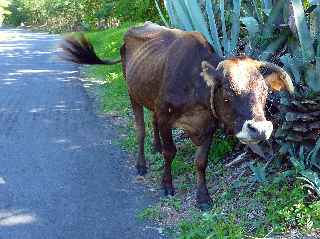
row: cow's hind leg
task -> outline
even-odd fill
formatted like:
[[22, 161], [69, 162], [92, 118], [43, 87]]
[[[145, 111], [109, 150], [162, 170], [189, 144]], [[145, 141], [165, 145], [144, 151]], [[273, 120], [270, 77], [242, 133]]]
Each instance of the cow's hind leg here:
[[154, 152], [162, 153], [162, 146], [161, 142], [159, 129], [158, 122], [156, 115], [157, 114], [153, 114], [153, 148]]
[[135, 123], [137, 134], [138, 147], [139, 147], [138, 157], [136, 163], [136, 167], [139, 175], [143, 176], [147, 173], [147, 169], [145, 157], [144, 152], [145, 129], [144, 120], [144, 116], [143, 107], [142, 105], [137, 103], [132, 99], [131, 98], [131, 103], [135, 119]]
[[202, 210], [207, 210], [211, 209], [212, 205], [212, 200], [209, 194], [206, 183], [206, 171], [208, 160], [208, 155], [212, 141], [213, 132], [212, 134], [211, 132], [201, 146], [199, 146], [196, 152], [195, 161], [197, 172], [197, 201], [198, 207]]
[[164, 173], [162, 181], [162, 186], [164, 190], [164, 195], [166, 196], [170, 195], [174, 196], [174, 189], [172, 181], [171, 165], [176, 153], [176, 149], [172, 136], [172, 130], [171, 126], [168, 125], [168, 121], [164, 119], [160, 119], [159, 122], [159, 129], [163, 144], [162, 147], [162, 152], [164, 159]]

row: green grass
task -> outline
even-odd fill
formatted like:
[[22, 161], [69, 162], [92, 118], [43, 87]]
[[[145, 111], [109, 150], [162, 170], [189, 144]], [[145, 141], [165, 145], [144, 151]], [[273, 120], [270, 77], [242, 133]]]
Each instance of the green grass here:
[[[104, 111], [111, 112], [124, 117], [128, 117], [130, 110], [126, 84], [123, 78], [121, 64], [105, 66], [92, 66], [87, 69], [87, 76], [92, 77], [98, 78], [104, 80], [104, 89], [102, 97], [102, 106]], [[123, 42], [123, 35], [132, 24], [127, 23], [116, 29], [110, 29], [100, 32], [91, 32], [86, 34], [86, 35], [94, 46], [97, 53], [99, 57], [104, 58], [117, 59], [120, 57], [119, 50]]]
[[[156, 221], [170, 229], [174, 237], [185, 239], [232, 238], [243, 238], [249, 235], [263, 237], [271, 232], [286, 232], [292, 229], [298, 229], [305, 233], [320, 228], [320, 203], [309, 199], [306, 191], [298, 180], [289, 180], [285, 177], [265, 176], [264, 170], [259, 166], [252, 167], [249, 176], [243, 176], [237, 168], [226, 168], [222, 161], [226, 154], [231, 152], [236, 142], [233, 138], [226, 137], [219, 131], [214, 138], [214, 143], [209, 155], [209, 163], [207, 173], [209, 190], [214, 200], [214, 206], [211, 212], [202, 213], [194, 207], [195, 177], [195, 170], [193, 162], [193, 157], [196, 147], [188, 140], [178, 142], [178, 151], [172, 166], [177, 196], [161, 200], [156, 204], [139, 213], [138, 218]], [[111, 66], [95, 66], [83, 68], [88, 77], [97, 78], [103, 81], [101, 99], [104, 112], [124, 118], [125, 122], [119, 129], [122, 135], [126, 136], [121, 141], [121, 145], [124, 149], [133, 154], [137, 153], [136, 141], [131, 109], [127, 92], [127, 88], [122, 75], [121, 64]], [[98, 32], [91, 32], [86, 34], [94, 46], [98, 55], [104, 58], [118, 58], [123, 35], [133, 23], [126, 23], [119, 28]], [[146, 180], [157, 188], [161, 181], [163, 162], [161, 155], [152, 153], [151, 116], [149, 112], [145, 110], [146, 132], [146, 157], [150, 165]]]

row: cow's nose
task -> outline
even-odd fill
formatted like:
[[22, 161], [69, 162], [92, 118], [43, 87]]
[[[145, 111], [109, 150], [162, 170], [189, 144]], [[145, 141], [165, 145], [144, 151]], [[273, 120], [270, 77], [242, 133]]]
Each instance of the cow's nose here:
[[259, 131], [255, 126], [253, 123], [248, 123], [247, 126], [249, 131], [250, 131], [254, 134], [258, 134], [259, 132]]
[[242, 129], [236, 136], [242, 143], [251, 144], [260, 142], [269, 139], [273, 130], [273, 127], [272, 122], [268, 121], [257, 121], [249, 120], [244, 123]]

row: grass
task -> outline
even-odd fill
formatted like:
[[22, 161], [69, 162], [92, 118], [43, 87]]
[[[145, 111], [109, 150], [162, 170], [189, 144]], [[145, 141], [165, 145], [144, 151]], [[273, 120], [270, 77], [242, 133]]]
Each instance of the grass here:
[[[273, 173], [271, 177], [261, 163], [254, 164], [250, 163], [231, 168], [225, 166], [226, 157], [233, 149], [236, 142], [233, 138], [225, 137], [222, 132], [218, 132], [213, 139], [214, 144], [209, 155], [209, 163], [207, 173], [208, 187], [214, 201], [214, 206], [211, 211], [204, 213], [195, 208], [195, 169], [193, 163], [193, 156], [195, 152], [195, 146], [188, 140], [179, 139], [180, 131], [176, 130], [174, 134], [177, 142], [178, 152], [173, 163], [173, 168], [174, 181], [177, 193], [175, 197], [160, 199], [158, 203], [140, 212], [138, 218], [156, 221], [174, 237], [184, 239], [235, 238], [243, 238], [251, 236], [263, 237], [270, 234], [287, 233], [293, 230], [298, 230], [303, 234], [307, 234], [320, 228], [320, 202], [310, 198], [310, 195], [299, 180], [294, 180], [285, 173]], [[135, 154], [137, 150], [132, 115], [125, 82], [123, 78], [120, 64], [112, 66], [93, 66], [84, 69], [88, 77], [98, 78], [103, 81], [101, 98], [103, 111], [115, 116], [125, 119], [119, 130], [124, 136], [120, 145], [129, 152]], [[127, 23], [116, 29], [112, 29], [100, 32], [91, 32], [86, 34], [94, 46], [98, 55], [104, 58], [118, 58], [123, 35], [133, 23]], [[151, 185], [158, 187], [162, 174], [163, 163], [162, 156], [158, 154], [152, 154], [151, 117], [149, 112], [145, 111], [146, 127], [146, 157], [149, 162], [149, 172], [146, 179]]]

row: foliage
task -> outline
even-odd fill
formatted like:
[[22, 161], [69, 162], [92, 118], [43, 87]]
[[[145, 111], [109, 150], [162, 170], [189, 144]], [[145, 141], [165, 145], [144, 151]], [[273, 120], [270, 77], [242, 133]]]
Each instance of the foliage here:
[[[157, 13], [157, 9], [154, 0], [134, 0], [136, 1], [128, 0], [119, 0], [117, 1], [113, 1], [115, 2], [114, 13], [115, 16], [126, 21], [136, 21], [143, 22], [147, 20], [150, 21], [158, 22], [159, 21], [159, 17]], [[162, 1], [159, 2], [160, 9], [162, 9]]]
[[[85, 30], [101, 28], [105, 28], [118, 25], [120, 20], [123, 21], [144, 21], [146, 20], [159, 21], [159, 18], [157, 14], [157, 8], [153, 0], [137, 0], [133, 1], [125, 0], [66, 0], [68, 1], [60, 0], [11, 0], [10, 12], [14, 13], [6, 18], [6, 23], [16, 25], [23, 23], [26, 25], [37, 26], [42, 26], [46, 29], [59, 32]], [[163, 7], [161, 1], [159, 4], [160, 9]]]
[[56, 31], [71, 31], [76, 30], [80, 27], [92, 26], [92, 19], [96, 17], [96, 13], [104, 4], [99, 0], [80, 0], [82, 1], [70, 0], [66, 1], [62, 0], [39, 0], [35, 1], [27, 0], [11, 0], [12, 3], [9, 10], [13, 13], [6, 19], [6, 23], [17, 25], [23, 23], [26, 25], [38, 26], [43, 25]]
[[241, 226], [237, 224], [236, 220], [234, 215], [227, 215], [221, 212], [216, 212], [212, 211], [212, 212], [200, 214], [195, 214], [191, 220], [185, 220], [179, 223], [179, 234], [178, 238], [183, 239], [209, 239], [213, 238], [226, 239], [230, 239], [243, 238], [243, 232]]
[[[226, 56], [235, 55], [237, 51], [237, 46], [240, 30], [240, 20], [239, 22], [241, 4], [241, 0], [233, 0], [233, 7], [232, 16], [225, 14], [230, 12], [226, 11], [224, 1], [220, 1], [220, 4], [213, 4], [211, 0], [206, 0], [203, 6], [200, 5], [197, 0], [182, 1], [182, 0], [174, 1], [176, 0], [164, 0], [165, 4], [166, 10], [170, 18], [171, 25], [178, 28], [189, 31], [193, 31], [193, 30], [201, 32], [213, 46], [217, 54], [221, 56]], [[230, 30], [228, 28], [227, 18], [232, 17]], [[219, 13], [219, 24], [218, 24], [215, 17]], [[230, 39], [228, 36], [228, 32], [230, 32]], [[221, 36], [223, 40], [220, 40]]]
[[[309, 9], [304, 9], [302, 2], [297, 0], [292, 0], [292, 20], [294, 24], [289, 23], [292, 33], [292, 34], [288, 42], [288, 53], [284, 55], [281, 59], [282, 62], [285, 66], [294, 76], [294, 78], [298, 84], [306, 84], [311, 91], [320, 92], [320, 57], [320, 44], [319, 40], [320, 28], [320, 5], [310, 5]], [[299, 92], [302, 93], [310, 93], [308, 92]]]
[[320, 208], [320, 204], [319, 201], [311, 202], [307, 200], [305, 191], [300, 183], [294, 181], [292, 186], [287, 182], [283, 182], [281, 183], [274, 183], [264, 188], [258, 192], [260, 198], [266, 205], [266, 215], [269, 221], [273, 226], [275, 232], [285, 232], [291, 229], [296, 228], [307, 232], [315, 228], [319, 228], [320, 224], [320, 216], [319, 212]]
[[180, 199], [175, 197], [168, 197], [166, 198], [161, 198], [160, 202], [158, 203], [154, 206], [150, 206], [138, 213], [137, 217], [142, 220], [148, 220], [159, 221], [163, 220], [168, 216], [168, 212], [163, 209], [168, 208], [172, 209], [171, 213], [175, 213], [179, 211], [181, 209], [181, 205], [182, 203]]
[[11, 12], [8, 9], [8, 8], [10, 4], [11, 3], [7, 0], [0, 0], [0, 26], [1, 26], [4, 19], [6, 15], [10, 15]]
[[291, 156], [290, 160], [294, 166], [297, 174], [301, 175], [300, 179], [304, 180], [307, 184], [305, 185], [304, 186], [314, 191], [320, 199], [320, 179], [319, 175], [315, 172], [311, 170], [313, 167], [317, 167], [319, 170], [319, 164], [317, 155], [318, 155], [320, 144], [320, 139], [319, 139], [316, 144], [313, 150], [312, 150], [306, 155], [305, 155], [303, 146], [300, 147], [300, 150], [298, 154], [295, 151], [293, 147], [290, 151]]
[[162, 215], [159, 207], [147, 207], [142, 211], [138, 213], [137, 217], [141, 220], [161, 220], [163, 217], [163, 215]]

